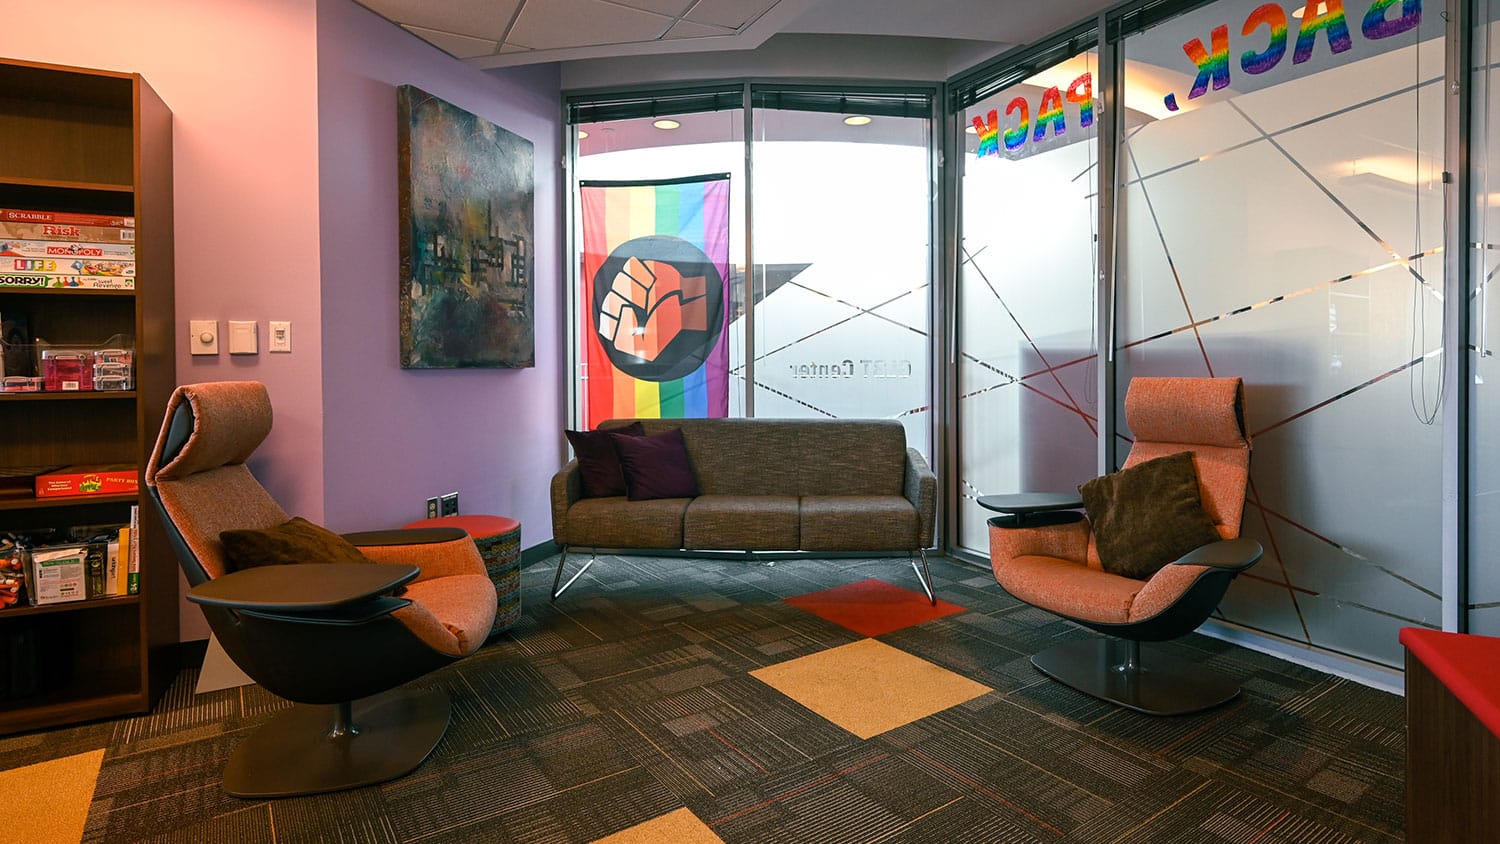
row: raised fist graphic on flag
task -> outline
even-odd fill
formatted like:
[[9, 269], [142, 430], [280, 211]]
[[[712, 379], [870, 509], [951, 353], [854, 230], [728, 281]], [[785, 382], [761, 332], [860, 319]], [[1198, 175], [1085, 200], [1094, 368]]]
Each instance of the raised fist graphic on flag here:
[[600, 342], [614, 366], [641, 380], [664, 381], [680, 378], [698, 368], [712, 352], [722, 328], [724, 300], [722, 276], [705, 254], [692, 243], [676, 237], [650, 236], [630, 240], [614, 250], [593, 278], [593, 315]]

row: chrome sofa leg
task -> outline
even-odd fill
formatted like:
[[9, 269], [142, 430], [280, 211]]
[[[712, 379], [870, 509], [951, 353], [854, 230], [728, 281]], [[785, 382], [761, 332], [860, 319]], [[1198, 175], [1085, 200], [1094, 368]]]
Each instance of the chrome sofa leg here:
[[925, 549], [918, 547], [917, 552], [921, 560], [921, 568], [917, 567], [917, 559], [913, 557], [910, 562], [922, 585], [932, 606], [936, 606], [936, 600], [931, 584], [930, 572], [925, 553]]
[[559, 588], [566, 560], [568, 555], [569, 547], [564, 544], [560, 557], [551, 594], [551, 600], [554, 601], [591, 567], [597, 557], [591, 550], [589, 560]]

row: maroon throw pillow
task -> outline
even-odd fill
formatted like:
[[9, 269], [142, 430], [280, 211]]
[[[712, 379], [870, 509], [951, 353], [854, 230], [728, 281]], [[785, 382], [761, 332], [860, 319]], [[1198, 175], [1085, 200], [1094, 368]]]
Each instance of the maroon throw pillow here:
[[565, 434], [573, 448], [579, 464], [583, 498], [597, 497], [621, 496], [626, 494], [626, 484], [617, 452], [610, 435], [615, 434], [636, 437], [644, 436], [643, 425], [638, 421], [622, 427], [605, 430], [585, 431], [565, 430]]
[[656, 435], [635, 437], [610, 433], [624, 472], [628, 499], [633, 500], [694, 497], [701, 494], [686, 449], [681, 428], [674, 428]]

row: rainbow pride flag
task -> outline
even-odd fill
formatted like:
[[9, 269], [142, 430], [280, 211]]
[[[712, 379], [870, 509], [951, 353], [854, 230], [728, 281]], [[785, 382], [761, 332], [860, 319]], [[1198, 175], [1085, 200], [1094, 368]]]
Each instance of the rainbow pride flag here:
[[727, 173], [651, 182], [581, 182], [580, 187], [583, 243], [582, 296], [583, 420], [589, 430], [608, 418], [698, 418], [728, 415], [729, 223], [729, 178]]

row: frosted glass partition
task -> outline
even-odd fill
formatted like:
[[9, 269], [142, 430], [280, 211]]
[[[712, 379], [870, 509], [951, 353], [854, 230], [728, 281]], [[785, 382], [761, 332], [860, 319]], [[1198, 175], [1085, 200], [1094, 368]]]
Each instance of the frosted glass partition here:
[[754, 415], [759, 417], [894, 418], [906, 425], [907, 442], [931, 459], [930, 338], [931, 211], [933, 198], [930, 119], [873, 115], [846, 125], [843, 114], [756, 108], [752, 149], [754, 173]]
[[[1442, 457], [1441, 382], [1443, 285], [1443, 51], [1441, 15], [1414, 2], [1314, 5], [1234, 1], [1210, 4], [1125, 40], [1124, 89], [1131, 121], [1121, 153], [1120, 236], [1116, 341], [1120, 392], [1135, 375], [1242, 376], [1246, 383], [1247, 423], [1254, 445], [1244, 531], [1267, 549], [1261, 565], [1238, 579], [1220, 609], [1230, 622], [1360, 658], [1399, 667], [1398, 627], [1440, 625]], [[1124, 429], [1116, 448], [1123, 454], [1130, 432]]]
[[955, 545], [983, 555], [988, 552], [987, 518], [996, 515], [977, 506], [979, 495], [1026, 491], [1065, 491], [1095, 475], [1098, 412], [1096, 334], [1097, 130], [1093, 92], [1097, 71], [1096, 55], [1089, 53], [1072, 58], [970, 106], [964, 113], [966, 146], [961, 165], [961, 226], [957, 288], [959, 461], [960, 465], [959, 532]]
[[1500, 71], [1500, 23], [1500, 0], [1475, 2], [1474, 65], [1471, 75], [1474, 114], [1470, 148], [1474, 197], [1470, 238], [1470, 363], [1473, 377], [1470, 385], [1470, 507], [1469, 630], [1475, 633], [1500, 636], [1500, 565], [1495, 564], [1500, 547], [1500, 437], [1495, 434], [1500, 417], [1500, 364], [1495, 348], [1500, 339], [1500, 286], [1495, 285], [1495, 276], [1500, 273]]

